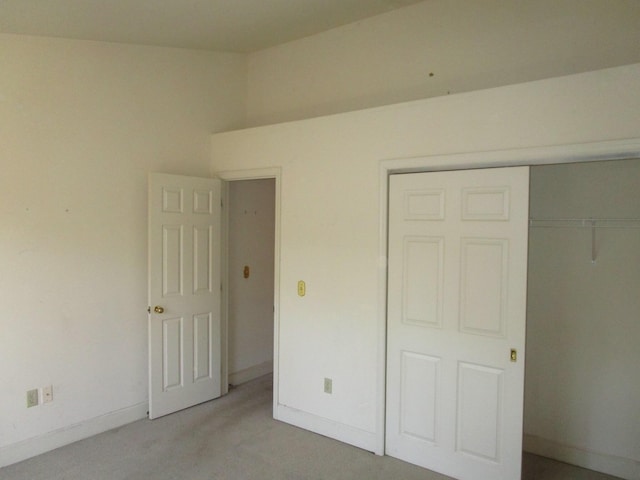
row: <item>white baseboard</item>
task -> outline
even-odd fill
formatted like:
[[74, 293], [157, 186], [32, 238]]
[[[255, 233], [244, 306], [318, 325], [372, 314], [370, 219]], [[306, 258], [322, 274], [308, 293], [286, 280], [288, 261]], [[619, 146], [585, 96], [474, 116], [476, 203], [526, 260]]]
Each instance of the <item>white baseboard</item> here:
[[228, 373], [228, 383], [235, 386], [260, 377], [273, 372], [273, 361], [268, 361], [233, 373]]
[[86, 420], [82, 422], [65, 427], [0, 448], [0, 467], [10, 465], [75, 442], [92, 436], [133, 422], [147, 417], [148, 404], [145, 402], [97, 417]]
[[629, 480], [636, 480], [640, 479], [640, 461], [586, 450], [574, 447], [564, 445], [536, 436], [525, 434], [523, 438], [523, 450], [527, 452], [561, 461], [567, 463]]
[[377, 439], [376, 434], [308, 413], [282, 405], [277, 405], [275, 412], [275, 419], [319, 434], [357, 447], [372, 452], [376, 451]]

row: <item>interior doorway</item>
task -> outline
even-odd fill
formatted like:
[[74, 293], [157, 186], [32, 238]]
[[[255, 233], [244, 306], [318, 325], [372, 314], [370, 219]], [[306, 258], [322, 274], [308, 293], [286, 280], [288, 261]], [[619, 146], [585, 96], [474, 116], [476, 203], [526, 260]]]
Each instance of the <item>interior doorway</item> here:
[[235, 386], [273, 372], [274, 360], [275, 269], [276, 207], [276, 178], [271, 178], [237, 180], [226, 182], [226, 275], [226, 360], [225, 371], [227, 379], [225, 385]]

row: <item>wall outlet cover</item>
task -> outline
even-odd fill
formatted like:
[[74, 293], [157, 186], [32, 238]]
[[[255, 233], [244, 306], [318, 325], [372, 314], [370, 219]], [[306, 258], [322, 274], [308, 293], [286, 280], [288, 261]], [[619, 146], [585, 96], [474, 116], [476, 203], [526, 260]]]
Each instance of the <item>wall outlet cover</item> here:
[[49, 403], [53, 401], [53, 389], [52, 385], [50, 385], [42, 388], [42, 403]]

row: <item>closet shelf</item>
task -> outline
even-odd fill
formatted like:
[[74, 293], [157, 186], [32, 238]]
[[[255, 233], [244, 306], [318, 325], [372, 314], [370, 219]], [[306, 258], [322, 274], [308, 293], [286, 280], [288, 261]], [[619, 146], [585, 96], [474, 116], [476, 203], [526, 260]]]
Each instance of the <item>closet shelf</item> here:
[[591, 263], [595, 265], [597, 260], [596, 230], [602, 228], [629, 229], [640, 229], [640, 219], [636, 218], [530, 218], [529, 223], [530, 227], [535, 228], [591, 228]]
[[593, 228], [640, 229], [640, 218], [529, 218], [529, 226], [533, 228]]

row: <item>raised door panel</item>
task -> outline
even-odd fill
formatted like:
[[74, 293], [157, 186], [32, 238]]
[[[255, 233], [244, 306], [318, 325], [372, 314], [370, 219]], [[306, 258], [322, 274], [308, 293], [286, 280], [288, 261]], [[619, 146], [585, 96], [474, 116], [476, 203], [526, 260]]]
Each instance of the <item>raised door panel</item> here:
[[501, 337], [505, 337], [505, 304], [507, 296], [508, 250], [508, 241], [503, 239], [465, 238], [461, 240], [460, 303], [459, 307], [460, 317], [460, 327], [462, 332]]
[[193, 342], [194, 346], [194, 381], [200, 381], [209, 378], [212, 373], [211, 369], [212, 351], [212, 335], [213, 331], [212, 324], [212, 317], [211, 313], [194, 315], [193, 319], [194, 323], [194, 338]]
[[204, 190], [200, 189], [193, 189], [193, 212], [197, 214], [202, 214], [209, 215], [213, 213], [214, 195], [213, 190], [208, 189]]
[[445, 190], [441, 189], [423, 189], [421, 190], [411, 190], [404, 193], [404, 220], [443, 220], [445, 213]]
[[183, 386], [183, 373], [184, 369], [183, 354], [183, 318], [170, 318], [162, 321], [162, 352], [163, 390], [168, 391]]
[[213, 246], [213, 228], [210, 226], [193, 226], [193, 293], [197, 295], [202, 294], [206, 295], [212, 293], [212, 275], [214, 266], [212, 254]]
[[434, 445], [437, 441], [437, 427], [438, 419], [437, 400], [439, 393], [440, 359], [436, 357], [410, 352], [402, 352], [401, 369], [400, 434]]
[[506, 187], [486, 187], [482, 188], [462, 188], [462, 220], [487, 221], [505, 221], [509, 220], [510, 203], [510, 188]]
[[461, 452], [488, 461], [498, 463], [501, 450], [500, 446], [502, 426], [503, 398], [503, 370], [463, 362], [459, 362], [458, 371], [457, 433], [457, 449]]
[[166, 186], [162, 188], [162, 213], [184, 213], [184, 190], [179, 187], [172, 187]]
[[162, 230], [162, 297], [177, 296], [181, 296], [183, 292], [184, 252], [183, 229], [182, 225], [163, 225]]
[[444, 238], [416, 237], [406, 237], [404, 241], [403, 258], [403, 322], [411, 324], [434, 327], [442, 327], [442, 313], [443, 291], [442, 287], [444, 260]]

